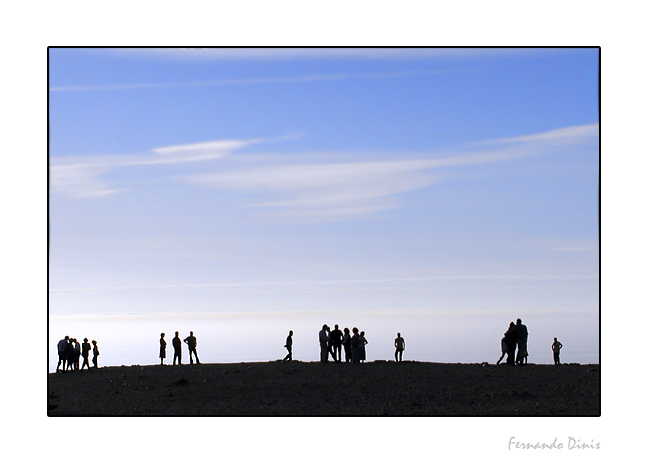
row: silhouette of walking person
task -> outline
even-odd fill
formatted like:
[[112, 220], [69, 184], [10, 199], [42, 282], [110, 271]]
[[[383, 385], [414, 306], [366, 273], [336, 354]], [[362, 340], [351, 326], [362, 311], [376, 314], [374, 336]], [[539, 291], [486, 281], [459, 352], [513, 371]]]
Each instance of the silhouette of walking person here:
[[395, 352], [395, 361], [397, 362], [401, 362], [402, 360], [402, 355], [405, 348], [405, 343], [404, 339], [398, 331], [394, 344], [396, 349]]
[[560, 349], [564, 346], [556, 339], [558, 338], [554, 337], [554, 340], [551, 346], [553, 353], [554, 364], [556, 365], [560, 365]]
[[339, 329], [339, 325], [335, 323], [335, 329], [329, 334], [331, 348], [333, 349], [332, 355], [335, 362], [341, 362], [341, 351], [343, 339], [343, 332]]
[[177, 331], [175, 332], [175, 336], [172, 340], [172, 343], [174, 350], [173, 365], [175, 365], [178, 358], [178, 365], [181, 365], [181, 360], [182, 352], [181, 341], [179, 337], [179, 332]]
[[328, 363], [329, 347], [329, 337], [327, 331], [329, 328], [325, 323], [319, 333], [320, 355], [320, 363]]
[[516, 362], [519, 365], [524, 365], [527, 360], [528, 353], [527, 350], [527, 342], [528, 334], [527, 327], [523, 324], [521, 318], [516, 320], [515, 330], [517, 347]]
[[94, 368], [98, 368], [98, 356], [100, 355], [96, 340], [92, 340], [93, 348], [93, 356], [92, 360]]
[[56, 370], [58, 373], [60, 365], [63, 364], [63, 368], [62, 371], [65, 372], [66, 370], [66, 366], [65, 351], [69, 338], [69, 336], [65, 336], [65, 338], [61, 340], [57, 343], [57, 348], [59, 360], [58, 361]]
[[81, 345], [82, 351], [83, 360], [80, 371], [81, 369], [82, 371], [85, 365], [88, 369], [90, 369], [89, 360], [88, 360], [91, 348], [91, 346], [87, 338], [84, 338], [84, 340], [82, 346]]
[[343, 346], [345, 355], [345, 359], [346, 363], [350, 362], [352, 358], [351, 343], [351, 337], [349, 328], [346, 327], [344, 330], [343, 337]]
[[287, 335], [285, 346], [284, 346], [287, 350], [288, 354], [284, 357], [283, 361], [292, 361], [292, 340], [293, 332], [294, 331], [290, 330], [288, 336]]
[[161, 361], [161, 365], [165, 365], [163, 361], [166, 357], [166, 347], [167, 343], [164, 339], [165, 333], [161, 333], [160, 342], [160, 346], [159, 357]]
[[190, 364], [193, 364], [193, 360], [192, 355], [194, 354], [196, 361], [197, 364], [201, 364], [200, 363], [196, 350], [197, 340], [196, 342], [196, 337], [194, 336], [192, 331], [190, 331], [190, 335], [184, 339], [184, 341], [188, 346], [189, 356], [190, 360]]
[[497, 360], [496, 365], [499, 365], [502, 360], [508, 351], [508, 346], [506, 338], [507, 333], [504, 333], [504, 337], [501, 340], [501, 355], [499, 359]]
[[366, 359], [366, 351], [365, 347], [368, 343], [367, 339], [365, 337], [365, 331], [361, 331], [360, 334], [360, 355], [359, 360], [363, 363]]

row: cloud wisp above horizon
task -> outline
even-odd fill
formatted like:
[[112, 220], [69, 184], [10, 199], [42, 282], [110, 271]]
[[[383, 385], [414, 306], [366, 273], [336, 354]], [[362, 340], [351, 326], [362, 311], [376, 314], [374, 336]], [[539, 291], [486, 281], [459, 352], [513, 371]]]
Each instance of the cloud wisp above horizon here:
[[445, 47], [385, 47], [353, 48], [345, 47], [301, 48], [297, 47], [277, 48], [259, 48], [235, 47], [233, 48], [149, 48], [141, 49], [120, 48], [102, 49], [102, 53], [106, 53], [116, 56], [136, 59], [169, 60], [226, 61], [243, 60], [266, 61], [323, 60], [348, 59], [357, 61], [362, 60], [371, 61], [400, 60], [405, 61], [427, 59], [450, 59], [469, 58], [473, 59], [503, 57], [540, 56], [551, 54], [564, 54], [578, 49], [554, 48], [523, 48]]
[[456, 69], [409, 70], [394, 72], [362, 73], [316, 74], [297, 76], [250, 78], [227, 79], [217, 80], [168, 83], [136, 83], [114, 84], [80, 85], [54, 86], [48, 89], [52, 92], [76, 92], [99, 91], [114, 91], [179, 88], [222, 86], [262, 85], [275, 84], [291, 84], [333, 81], [375, 79], [384, 79], [423, 76], [428, 75], [469, 72], [479, 70], [479, 68], [462, 68]]
[[441, 169], [493, 163], [513, 159], [555, 154], [559, 151], [582, 150], [593, 145], [597, 139], [599, 125], [585, 125], [532, 135], [474, 145], [468, 151], [462, 148], [455, 153], [421, 154], [394, 154], [386, 161], [306, 164], [266, 166], [230, 171], [186, 175], [184, 180], [219, 190], [259, 196], [261, 199], [253, 205], [260, 210], [270, 210], [274, 216], [294, 219], [313, 220], [328, 220], [343, 219], [395, 209], [402, 205], [397, 195], [433, 185], [459, 175], [451, 175]]
[[124, 190], [119, 188], [109, 188], [107, 179], [110, 178], [111, 170], [120, 167], [126, 168], [130, 167], [175, 164], [187, 164], [212, 160], [222, 158], [243, 147], [264, 141], [260, 139], [253, 140], [220, 140], [182, 145], [178, 145], [154, 148], [147, 152], [127, 155], [78, 156], [54, 158], [55, 163], [50, 162], [50, 187], [53, 193], [60, 194], [70, 198], [78, 198], [101, 197], [112, 195]]
[[[334, 163], [272, 164], [277, 160], [287, 158], [282, 154], [265, 154], [257, 157], [264, 165], [238, 169], [216, 170], [214, 165], [195, 165], [192, 173], [175, 177], [183, 182], [237, 195], [254, 196], [251, 206], [261, 214], [278, 219], [313, 221], [340, 220], [396, 209], [401, 206], [399, 195], [440, 183], [459, 174], [451, 174], [444, 169], [495, 163], [508, 160], [555, 154], [559, 151], [576, 151], [593, 146], [597, 140], [598, 124], [593, 124], [553, 130], [536, 134], [469, 144], [453, 151], [424, 154], [400, 153], [376, 155], [375, 160]], [[142, 154], [111, 156], [93, 156], [57, 158], [50, 168], [51, 192], [71, 198], [82, 198], [111, 196], [132, 187], [121, 185], [111, 172], [117, 168], [171, 164], [186, 164], [215, 161], [254, 144], [285, 139], [222, 140], [156, 148]], [[301, 154], [291, 156], [300, 160], [309, 159], [312, 154]], [[345, 157], [354, 159], [354, 153]]]

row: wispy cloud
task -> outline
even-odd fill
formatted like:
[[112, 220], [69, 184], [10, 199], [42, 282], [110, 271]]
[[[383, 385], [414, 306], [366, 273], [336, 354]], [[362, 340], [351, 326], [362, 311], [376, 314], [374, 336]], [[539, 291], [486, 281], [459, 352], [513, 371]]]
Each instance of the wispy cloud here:
[[241, 148], [265, 140], [257, 139], [255, 140], [223, 140], [155, 148], [147, 152], [127, 155], [113, 155], [52, 158], [50, 168], [50, 188], [52, 193], [64, 195], [71, 198], [103, 197], [115, 194], [125, 190], [125, 188], [111, 187], [106, 179], [114, 168], [121, 167], [173, 164], [185, 164], [222, 158]]
[[[376, 155], [376, 161], [277, 165], [277, 161], [289, 157], [308, 159], [314, 154], [266, 154], [262, 159], [266, 165], [244, 169], [206, 172], [203, 166], [191, 166], [195, 173], [175, 176], [185, 182], [235, 194], [247, 196], [247, 204], [262, 216], [312, 222], [350, 219], [396, 209], [404, 205], [406, 193], [434, 185], [459, 174], [455, 171], [453, 175], [446, 169], [494, 163], [511, 159], [550, 155], [582, 149], [597, 143], [598, 125], [583, 125], [536, 134], [472, 144], [451, 152], [420, 154], [397, 153]], [[75, 198], [105, 197], [129, 189], [111, 177], [113, 170], [119, 167], [147, 166], [196, 163], [220, 158], [256, 143], [281, 140], [289, 137], [275, 139], [223, 140], [154, 148], [146, 153], [129, 155], [53, 159], [50, 174], [52, 192]], [[337, 154], [347, 161], [359, 155]]]
[[532, 281], [592, 280], [597, 279], [598, 275], [565, 275], [561, 276], [555, 275], [444, 275], [438, 276], [373, 279], [308, 280], [295, 281], [263, 281], [203, 284], [158, 284], [111, 286], [61, 288], [50, 288], [49, 293], [81, 293], [104, 292], [131, 290], [188, 290], [211, 289], [246, 289], [267, 288], [271, 289], [286, 288], [297, 288], [364, 287], [368, 288], [417, 284], [424, 284], [441, 281], [513, 281], [517, 282]]
[[437, 59], [512, 57], [536, 55], [566, 54], [584, 49], [546, 48], [409, 48], [381, 47], [379, 48], [127, 48], [99, 49], [98, 52], [140, 59], [145, 58], [171, 60], [204, 60], [212, 61], [235, 60], [255, 60], [259, 61], [294, 60], [350, 59], [371, 60], [404, 60]]
[[404, 160], [405, 154], [394, 154], [391, 161], [380, 161], [327, 164], [307, 164], [259, 167], [232, 171], [197, 174], [184, 177], [186, 181], [210, 187], [219, 190], [237, 192], [261, 197], [253, 205], [267, 215], [309, 220], [327, 220], [342, 219], [395, 209], [403, 204], [398, 195], [426, 187], [446, 180], [450, 175], [437, 169], [493, 163], [510, 159], [547, 155], [583, 147], [597, 141], [598, 125], [585, 125], [515, 138], [491, 141], [472, 145], [465, 151], [458, 151], [452, 155], [438, 154], [420, 155], [416, 158]]
[[228, 86], [255, 85], [280, 84], [287, 84], [313, 82], [339, 81], [357, 79], [383, 79], [408, 77], [422, 75], [428, 75], [476, 71], [476, 68], [458, 69], [411, 70], [395, 72], [371, 73], [348, 73], [276, 77], [265, 77], [232, 79], [201, 81], [169, 83], [137, 83], [94, 85], [80, 85], [54, 86], [48, 89], [53, 92], [109, 91], [117, 91], [147, 89], [159, 89], [193, 87]]
[[101, 178], [109, 171], [105, 168], [88, 166], [62, 165], [54, 165], [50, 167], [50, 189], [52, 193], [62, 194], [70, 198], [90, 198], [103, 197], [119, 193], [122, 189], [108, 186], [110, 185]]
[[563, 146], [581, 144], [588, 142], [596, 143], [599, 130], [599, 124], [591, 124], [587, 125], [575, 126], [556, 129], [541, 133], [529, 135], [485, 141], [480, 144], [485, 145], [500, 145], [523, 144], [529, 144], [534, 143], [549, 146]]

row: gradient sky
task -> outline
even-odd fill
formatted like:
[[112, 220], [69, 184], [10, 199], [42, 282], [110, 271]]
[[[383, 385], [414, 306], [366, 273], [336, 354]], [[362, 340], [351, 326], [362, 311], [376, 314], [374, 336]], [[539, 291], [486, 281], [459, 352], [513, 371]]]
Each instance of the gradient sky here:
[[[484, 361], [498, 358], [499, 339], [510, 321], [520, 316], [538, 338], [535, 357], [539, 363], [551, 363], [550, 344], [556, 334], [576, 361], [598, 363], [599, 335], [599, 236], [598, 225], [599, 130], [598, 49], [58, 49], [49, 50], [49, 148], [50, 186], [49, 315], [51, 323], [132, 319], [154, 320], [219, 319], [222, 330], [255, 317], [259, 326], [278, 325], [277, 335], [269, 336], [281, 348], [287, 330], [300, 320], [315, 334], [303, 338], [306, 360], [318, 359], [315, 337], [322, 322], [352, 327], [363, 315], [363, 325], [388, 340], [388, 359], [392, 337], [401, 327], [422, 333], [416, 342], [404, 333], [413, 360]], [[461, 356], [427, 352], [426, 333], [444, 333], [447, 328], [457, 338], [485, 332], [494, 349]], [[251, 358], [282, 358], [281, 349], [275, 356], [262, 353]]]

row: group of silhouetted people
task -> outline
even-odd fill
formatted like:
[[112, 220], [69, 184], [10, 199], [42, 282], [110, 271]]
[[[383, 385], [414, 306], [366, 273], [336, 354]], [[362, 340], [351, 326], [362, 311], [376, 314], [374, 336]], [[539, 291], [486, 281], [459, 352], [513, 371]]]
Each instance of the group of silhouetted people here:
[[[182, 340], [187, 344], [189, 353], [190, 364], [194, 364], [193, 356], [196, 360], [196, 364], [201, 364], [200, 363], [196, 349], [197, 345], [197, 341], [191, 330], [189, 336]], [[182, 365], [182, 346], [178, 331], [176, 331], [175, 336], [172, 340], [172, 345], [174, 349], [173, 365]], [[166, 348], [167, 344], [164, 338], [166, 334], [161, 332], [159, 357], [162, 365], [164, 365], [164, 360], [166, 357]]]
[[[61, 371], [64, 373], [68, 370], [73, 371], [78, 370], [83, 371], [84, 367], [91, 368], [88, 360], [91, 349], [91, 345], [88, 341], [88, 338], [84, 338], [83, 343], [79, 343], [76, 338], [71, 338], [65, 335], [65, 338], [59, 341], [57, 345], [58, 357], [59, 357], [56, 370], [57, 372]], [[97, 359], [99, 355], [99, 351], [96, 340], [92, 340], [92, 350], [93, 355], [92, 359], [93, 367], [98, 369], [98, 363]], [[80, 368], [79, 363], [81, 357], [83, 357], [83, 361]]]
[[[517, 319], [516, 324], [511, 322], [508, 329], [501, 340], [501, 355], [496, 364], [499, 365], [503, 358], [507, 355], [506, 362], [509, 365], [526, 365], [528, 354], [527, 346], [528, 332], [527, 327], [523, 324], [521, 319]], [[551, 347], [553, 353], [554, 365], [560, 365], [560, 349], [564, 346], [555, 337]]]
[[507, 355], [506, 364], [511, 365], [523, 365], [527, 364], [527, 359], [528, 355], [527, 346], [528, 332], [527, 327], [523, 324], [521, 319], [517, 319], [515, 323], [511, 322], [508, 329], [501, 340], [501, 355], [496, 364], [499, 365], [505, 355]]
[[[336, 323], [333, 330], [326, 324], [324, 324], [318, 336], [320, 348], [320, 363], [328, 363], [330, 356], [334, 362], [341, 363], [344, 355], [345, 363], [363, 363], [366, 359], [366, 352], [365, 347], [368, 343], [364, 331], [359, 332], [358, 328], [354, 327], [351, 334], [349, 328], [345, 328], [341, 331]], [[405, 342], [403, 337], [398, 332], [395, 341], [395, 362], [402, 362], [402, 355], [405, 348]], [[286, 339], [285, 347], [288, 353], [282, 361], [293, 361], [292, 349], [293, 345], [293, 332], [291, 329]]]
[[354, 327], [351, 335], [348, 327], [341, 331], [337, 323], [332, 331], [325, 323], [319, 333], [320, 355], [320, 363], [327, 363], [330, 355], [335, 363], [342, 363], [342, 348], [344, 353], [346, 363], [363, 363], [366, 359], [366, 352], [365, 348], [368, 343], [364, 331], [359, 332], [358, 328]]

